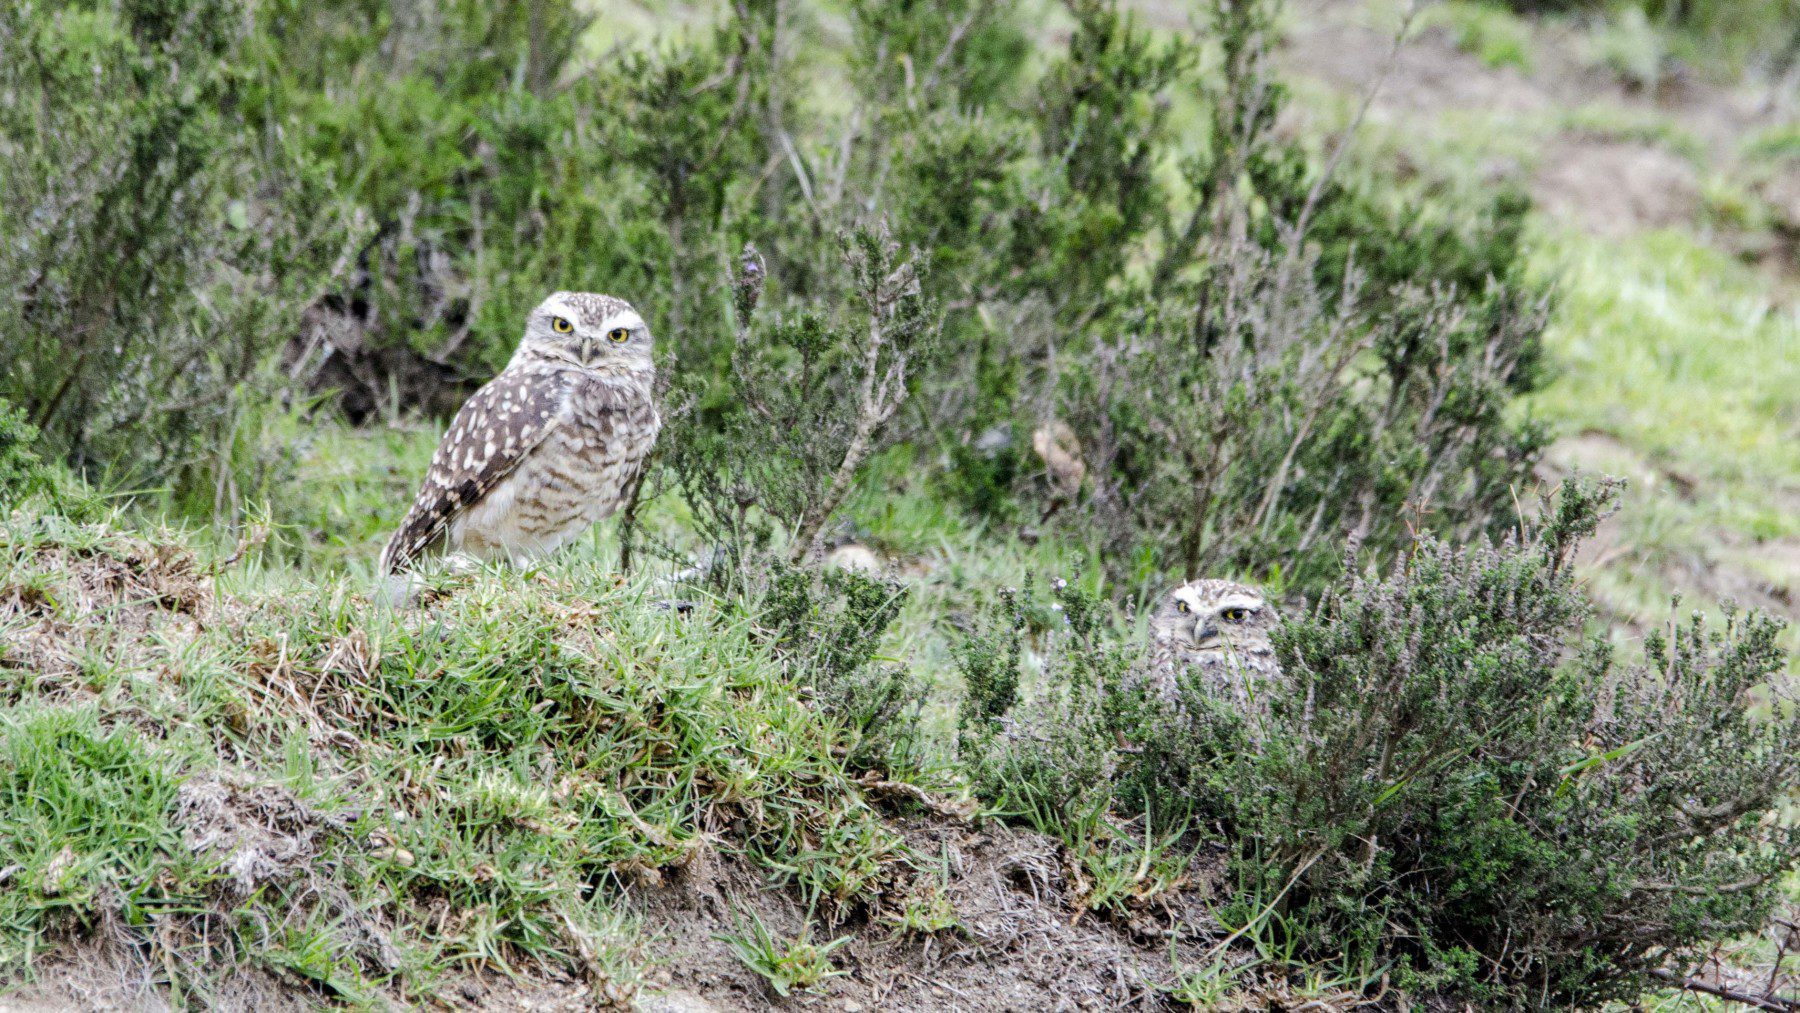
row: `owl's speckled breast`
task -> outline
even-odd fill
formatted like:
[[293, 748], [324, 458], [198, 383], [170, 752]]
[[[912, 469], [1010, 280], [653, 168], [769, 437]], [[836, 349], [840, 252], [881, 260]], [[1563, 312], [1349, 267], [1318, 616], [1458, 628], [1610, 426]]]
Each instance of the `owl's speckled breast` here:
[[651, 388], [652, 376], [646, 373], [608, 373], [568, 370], [562, 379], [568, 384], [564, 406], [546, 440], [482, 504], [463, 515], [452, 537], [458, 551], [482, 558], [532, 559], [548, 554], [579, 537], [590, 525], [611, 515], [622, 504], [653, 445], [660, 425]]

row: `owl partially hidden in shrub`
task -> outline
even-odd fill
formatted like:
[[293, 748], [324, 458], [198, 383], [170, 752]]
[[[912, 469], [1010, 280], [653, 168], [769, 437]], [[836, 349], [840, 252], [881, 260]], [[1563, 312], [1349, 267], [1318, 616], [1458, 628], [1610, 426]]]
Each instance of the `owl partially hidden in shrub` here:
[[1193, 687], [1237, 706], [1245, 713], [1266, 713], [1266, 695], [1281, 683], [1283, 676], [1269, 636], [1279, 617], [1258, 589], [1226, 580], [1204, 579], [1184, 583], [1165, 594], [1153, 614], [1150, 625], [1152, 644], [1147, 661], [1150, 686], [1165, 699], [1175, 699], [1184, 687]]

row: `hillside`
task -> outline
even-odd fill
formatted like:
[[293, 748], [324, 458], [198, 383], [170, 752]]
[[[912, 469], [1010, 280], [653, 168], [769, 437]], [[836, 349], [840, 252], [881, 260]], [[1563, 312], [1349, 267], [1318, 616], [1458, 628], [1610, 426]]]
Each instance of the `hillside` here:
[[[1407, 13], [1389, 2], [1206, 3], [570, 2], [67, 3], [0, 12], [0, 289], [0, 543], [0, 1010], [361, 1008], [738, 1010], [1386, 1009], [1800, 1009], [1800, 161], [1800, 62], [1780, 4], [1455, 1]], [[621, 511], [550, 560], [376, 573], [454, 409], [512, 359], [522, 323], [552, 288], [629, 296], [656, 345], [657, 451]], [[1198, 577], [1230, 582], [1218, 612], [1173, 590]]]

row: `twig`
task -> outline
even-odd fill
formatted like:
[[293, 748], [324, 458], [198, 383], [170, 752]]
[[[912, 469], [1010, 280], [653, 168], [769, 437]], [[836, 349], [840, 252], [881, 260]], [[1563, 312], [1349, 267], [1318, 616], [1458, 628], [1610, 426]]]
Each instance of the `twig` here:
[[618, 527], [620, 546], [618, 566], [621, 573], [628, 574], [632, 572], [634, 542], [641, 494], [646, 477], [650, 470], [650, 460], [645, 460], [631, 482]]
[[1683, 990], [1706, 994], [1725, 1000], [1742, 1004], [1771, 1013], [1795, 1013], [1800, 1010], [1800, 1002], [1786, 1000], [1774, 995], [1757, 996], [1690, 977], [1685, 977], [1663, 969], [1655, 969], [1650, 972], [1651, 976]]
[[919, 90], [927, 96], [936, 89], [942, 77], [942, 72], [949, 62], [956, 48], [963, 40], [978, 19], [985, 16], [991, 7], [991, 0], [984, 0], [970, 9], [963, 19], [952, 26], [948, 39], [934, 60]]
[[[1769, 977], [1764, 986], [1764, 994], [1774, 995], [1781, 976], [1783, 964], [1790, 948], [1800, 941], [1800, 930], [1796, 930], [1793, 923], [1771, 916], [1771, 934], [1779, 937], [1777, 949], [1771, 962]], [[1786, 929], [1785, 934], [1780, 931]]]
[[904, 261], [884, 278], [878, 276], [887, 264], [867, 267], [875, 274], [867, 280], [868, 324], [863, 354], [855, 425], [851, 438], [821, 500], [810, 507], [793, 539], [788, 559], [792, 564], [822, 552], [824, 524], [848, 496], [858, 469], [874, 446], [877, 431], [886, 424], [906, 397], [906, 350], [894, 347], [894, 338], [885, 327], [898, 304], [919, 290], [910, 260]]
[[1397, 65], [1411, 28], [1420, 11], [1420, 3], [1414, 2], [1408, 7], [1394, 36], [1392, 47], [1383, 62], [1375, 80], [1368, 89], [1350, 123], [1341, 134], [1312, 188], [1293, 227], [1294, 242], [1290, 248], [1290, 257], [1305, 234], [1326, 186], [1333, 177], [1353, 138], [1360, 130], [1361, 125], [1383, 86]]
[[868, 795], [901, 797], [913, 801], [934, 814], [966, 822], [972, 817], [976, 807], [968, 802], [941, 798], [916, 785], [905, 782], [882, 779], [875, 771], [869, 771], [855, 782]]

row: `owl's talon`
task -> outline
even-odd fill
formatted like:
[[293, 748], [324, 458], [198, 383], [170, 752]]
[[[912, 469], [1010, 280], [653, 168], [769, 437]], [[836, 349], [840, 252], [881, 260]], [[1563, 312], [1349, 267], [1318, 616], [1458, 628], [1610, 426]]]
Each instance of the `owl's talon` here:
[[444, 558], [441, 568], [444, 573], [455, 576], [466, 576], [479, 572], [483, 564], [477, 559], [472, 556], [462, 553], [452, 553]]

